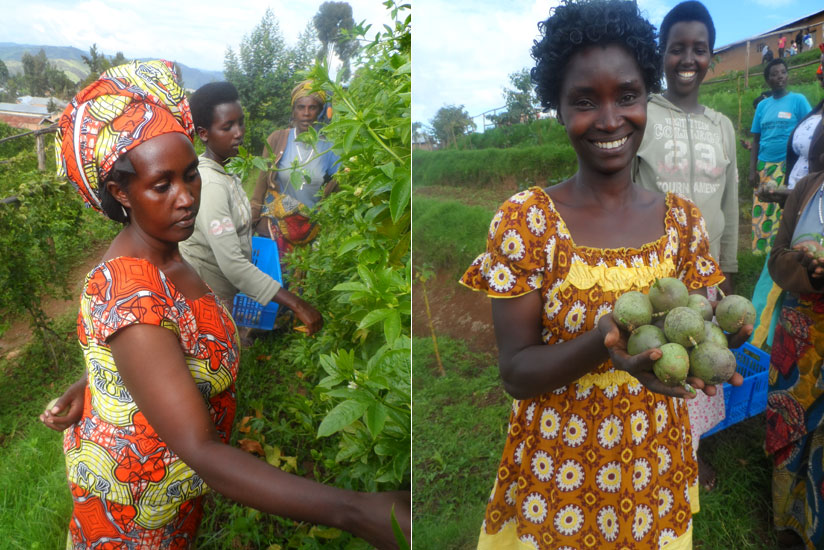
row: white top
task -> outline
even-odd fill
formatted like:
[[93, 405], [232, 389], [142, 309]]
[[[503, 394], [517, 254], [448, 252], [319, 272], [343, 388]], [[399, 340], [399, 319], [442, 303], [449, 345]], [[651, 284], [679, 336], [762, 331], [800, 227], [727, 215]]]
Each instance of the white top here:
[[808, 156], [812, 138], [815, 129], [821, 121], [822, 115], [817, 114], [809, 117], [800, 123], [798, 127], [793, 134], [793, 141], [792, 146], [794, 151], [799, 157], [794, 166], [788, 178], [788, 188], [793, 189], [797, 182], [803, 177], [809, 173], [809, 161]]

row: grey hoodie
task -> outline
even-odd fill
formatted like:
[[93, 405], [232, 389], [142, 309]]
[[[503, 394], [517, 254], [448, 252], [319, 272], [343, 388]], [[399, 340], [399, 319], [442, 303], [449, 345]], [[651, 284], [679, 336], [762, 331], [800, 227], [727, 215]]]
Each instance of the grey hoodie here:
[[738, 239], [738, 176], [736, 160], [736, 139], [731, 120], [706, 106], [703, 114], [687, 114], [659, 94], [653, 94], [648, 104], [646, 132], [633, 166], [633, 179], [647, 189], [679, 194], [692, 200], [699, 208], [704, 216], [709, 236], [710, 252], [725, 273], [734, 273], [738, 271], [737, 257]]

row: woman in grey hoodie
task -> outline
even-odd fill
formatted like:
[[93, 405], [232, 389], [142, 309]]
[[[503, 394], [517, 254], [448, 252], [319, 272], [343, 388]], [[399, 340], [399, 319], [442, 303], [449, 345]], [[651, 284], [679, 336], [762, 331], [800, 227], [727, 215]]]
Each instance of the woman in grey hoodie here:
[[[720, 286], [725, 293], [732, 293], [731, 273], [737, 272], [738, 214], [738, 179], [734, 130], [731, 122], [726, 116], [698, 103], [699, 87], [705, 76], [711, 61], [715, 38], [714, 24], [705, 6], [696, 0], [679, 3], [666, 15], [660, 27], [659, 43], [667, 86], [663, 94], [653, 94], [649, 100], [647, 124], [643, 141], [637, 155], [633, 173], [635, 181], [647, 189], [677, 193], [691, 199], [702, 212], [709, 237], [711, 255], [715, 258], [727, 278]], [[697, 452], [699, 437], [726, 417], [721, 386], [713, 398], [702, 394], [688, 402], [694, 448]], [[715, 485], [715, 472], [698, 456], [700, 482], [709, 490]]]

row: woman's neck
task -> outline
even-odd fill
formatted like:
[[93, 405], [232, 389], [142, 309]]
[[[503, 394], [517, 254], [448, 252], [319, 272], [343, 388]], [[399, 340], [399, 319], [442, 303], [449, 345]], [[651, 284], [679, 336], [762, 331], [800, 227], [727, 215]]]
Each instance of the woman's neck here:
[[227, 158], [224, 158], [218, 155], [212, 150], [207, 146], [204, 155], [207, 158], [214, 161], [222, 166], [225, 165], [228, 160]]
[[780, 88], [782, 89], [773, 90], [773, 94], [772, 97], [776, 99], [780, 99], [788, 94], [788, 92], [786, 88]]
[[704, 112], [704, 106], [698, 103], [698, 92], [696, 88], [696, 91], [687, 95], [678, 95], [668, 90], [661, 95], [671, 103], [686, 113], [699, 114]]

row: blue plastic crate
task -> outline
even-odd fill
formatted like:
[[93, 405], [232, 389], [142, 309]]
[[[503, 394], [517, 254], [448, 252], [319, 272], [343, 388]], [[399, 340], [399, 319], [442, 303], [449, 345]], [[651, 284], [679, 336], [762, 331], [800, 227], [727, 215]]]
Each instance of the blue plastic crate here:
[[741, 347], [732, 350], [736, 357], [737, 365], [737, 370], [744, 378], [743, 385], [735, 387], [727, 383], [723, 384], [726, 414], [726, 418], [710, 430], [702, 435], [702, 438], [713, 434], [739, 422], [762, 412], [766, 409], [770, 355], [766, 352], [748, 343], [744, 343]]
[[[239, 293], [234, 297], [233, 308], [233, 316], [237, 325], [265, 330], [272, 330], [279, 307], [277, 303], [271, 302], [265, 306], [255, 301], [243, 293]], [[252, 263], [264, 272], [280, 283], [282, 283], [282, 277], [278, 247], [274, 240], [263, 237], [252, 236]]]

